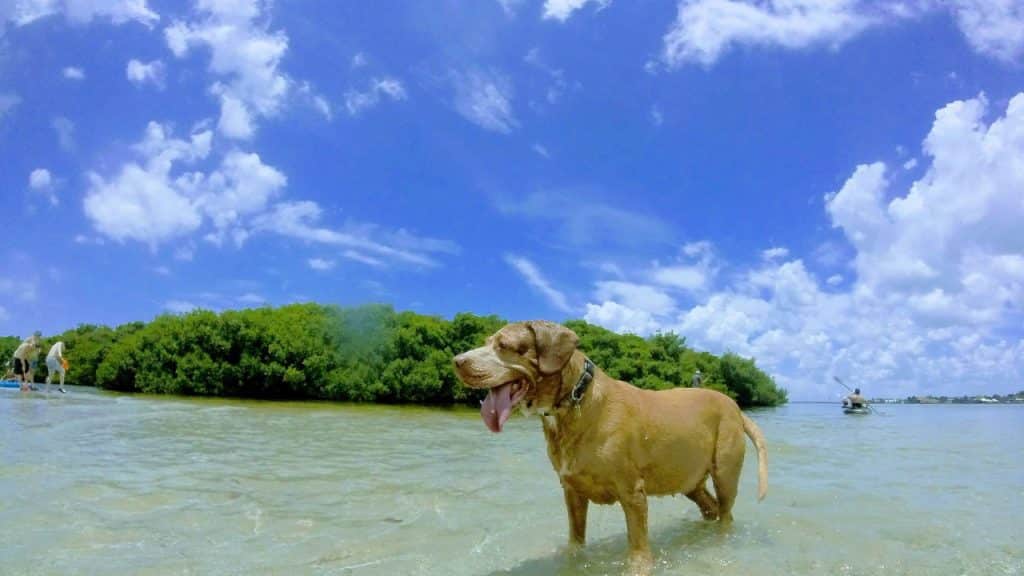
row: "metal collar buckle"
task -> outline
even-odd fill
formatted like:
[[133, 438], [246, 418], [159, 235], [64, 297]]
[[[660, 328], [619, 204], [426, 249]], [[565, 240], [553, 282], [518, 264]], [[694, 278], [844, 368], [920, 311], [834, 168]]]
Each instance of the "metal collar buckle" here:
[[583, 374], [582, 372], [579, 379], [571, 391], [570, 397], [574, 405], [578, 406], [587, 387], [593, 379], [595, 365], [587, 358], [585, 358]]

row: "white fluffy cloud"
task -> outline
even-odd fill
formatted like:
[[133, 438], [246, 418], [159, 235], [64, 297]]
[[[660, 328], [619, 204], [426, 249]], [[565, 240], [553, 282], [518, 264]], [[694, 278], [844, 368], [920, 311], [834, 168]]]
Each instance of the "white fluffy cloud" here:
[[71, 22], [77, 24], [87, 24], [95, 18], [107, 18], [116, 25], [132, 21], [151, 27], [159, 20], [159, 15], [148, 8], [146, 0], [14, 0], [11, 19], [16, 25], [23, 26], [45, 17], [62, 13]]
[[885, 175], [889, 168], [879, 163], [859, 167], [838, 193], [827, 198], [827, 208], [835, 226], [841, 229], [857, 250], [856, 267], [860, 285], [877, 293], [899, 293], [917, 297], [918, 304], [966, 322], [995, 321], [1007, 307], [1018, 308], [1024, 303], [1024, 239], [1018, 227], [1024, 216], [1024, 93], [1011, 99], [1003, 116], [986, 125], [987, 102], [984, 97], [954, 102], [938, 111], [932, 128], [923, 146], [925, 156], [932, 158], [927, 173], [904, 194], [886, 202], [891, 187]]
[[[752, 356], [798, 398], [832, 398], [837, 392], [830, 382], [834, 374], [864, 385], [872, 395], [900, 396], [912, 394], [1007, 391], [1024, 376], [1024, 335], [1015, 320], [1024, 312], [1024, 237], [1018, 230], [1024, 214], [1024, 92], [1011, 99], [1003, 115], [987, 122], [988, 104], [984, 97], [954, 102], [939, 110], [923, 145], [925, 175], [905, 189], [896, 191], [884, 163], [858, 165], [840, 190], [826, 197], [826, 213], [854, 249], [851, 282], [836, 273], [821, 281], [801, 260], [778, 248], [765, 250], [759, 263], [748, 269], [736, 270], [690, 305], [684, 302], [694, 294], [665, 292], [668, 267], [632, 271], [641, 281], [597, 282], [593, 301], [587, 305], [586, 319], [615, 329], [646, 333], [658, 330], [676, 330], [697, 347]], [[689, 244], [682, 253], [709, 263], [709, 244]]]
[[663, 38], [662, 61], [672, 68], [689, 62], [711, 65], [729, 50], [742, 46], [764, 46], [791, 49], [801, 49], [816, 46], [835, 48], [869, 29], [916, 20], [936, 11], [945, 10], [954, 18], [970, 45], [980, 53], [1009, 62], [1016, 62], [1024, 52], [1024, 6], [1017, 0], [952, 0], [945, 2], [926, 0], [907, 3], [900, 0], [767, 0], [763, 2], [746, 0], [682, 0], [678, 5], [676, 19]]
[[979, 52], [1011, 63], [1018, 62], [1024, 54], [1024, 4], [1017, 0], [954, 0], [951, 4], [960, 27], [971, 46]]
[[695, 292], [707, 288], [710, 272], [703, 266], [678, 265], [678, 266], [656, 267], [651, 274], [653, 281], [663, 286]]
[[29, 175], [29, 186], [31, 190], [41, 195], [46, 197], [52, 206], [57, 206], [60, 202], [55, 192], [56, 183], [49, 170], [42, 168], [38, 168], [31, 171]]
[[345, 95], [345, 105], [350, 115], [357, 116], [363, 112], [376, 106], [384, 96], [394, 101], [406, 100], [406, 92], [401, 82], [393, 78], [384, 77], [371, 79], [368, 89], [362, 92], [350, 89]]
[[861, 12], [858, 0], [771, 0], [761, 3], [756, 3], [732, 0], [698, 0], [680, 2], [675, 23], [664, 37], [663, 60], [672, 67], [690, 61], [707, 65], [713, 63], [725, 52], [735, 45], [770, 45], [788, 48], [800, 48], [816, 44], [838, 45], [858, 34], [874, 22], [870, 16]]
[[462, 73], [452, 72], [454, 88], [454, 107], [458, 113], [471, 122], [487, 130], [506, 134], [512, 132], [519, 125], [512, 108], [513, 93], [511, 83], [505, 76], [497, 73], [476, 71]]
[[609, 0], [545, 0], [543, 8], [543, 18], [561, 21], [565, 21], [575, 12], [581, 9], [588, 4], [595, 4], [600, 10], [612, 2]]
[[166, 126], [151, 121], [141, 143], [134, 147], [142, 161], [126, 163], [112, 178], [107, 179], [95, 173], [89, 175], [91, 184], [84, 202], [85, 212], [99, 233], [119, 241], [134, 240], [155, 246], [173, 238], [192, 234], [207, 221], [213, 228], [205, 237], [218, 246], [228, 237], [240, 246], [248, 238], [247, 219], [264, 211], [288, 184], [285, 175], [263, 162], [259, 155], [233, 150], [224, 155], [217, 168], [208, 173], [185, 169], [197, 161], [207, 158], [211, 150], [212, 132], [208, 130], [192, 134], [188, 140], [174, 138]]
[[287, 185], [286, 176], [276, 169], [263, 163], [258, 154], [240, 152], [236, 150], [225, 155], [219, 168], [206, 175], [196, 172], [178, 178], [179, 187], [193, 200], [194, 207], [208, 217], [215, 229], [204, 238], [218, 246], [229, 236], [236, 246], [242, 246], [249, 235], [244, 223], [247, 217], [262, 213]]
[[209, 131], [192, 134], [189, 141], [171, 138], [167, 129], [158, 123], [151, 122], [141, 143], [135, 147], [143, 163], [129, 162], [111, 179], [106, 179], [96, 173], [89, 173], [90, 186], [83, 203], [85, 212], [99, 233], [119, 241], [136, 240], [155, 246], [163, 241], [189, 233], [199, 228], [203, 217], [191, 198], [182, 190], [180, 182], [187, 182], [191, 176], [184, 175], [177, 179], [170, 174], [175, 163], [190, 163], [206, 157], [210, 151], [212, 135]]
[[510, 17], [514, 16], [525, 0], [496, 0], [502, 9], [505, 14]]
[[62, 74], [64, 78], [72, 80], [85, 80], [85, 74], [83, 69], [79, 67], [66, 67], [62, 70]]
[[762, 257], [767, 260], [774, 260], [778, 259], [785, 258], [789, 255], [789, 250], [784, 247], [773, 247], [762, 252]]
[[333, 269], [336, 263], [333, 260], [321, 258], [311, 258], [307, 261], [309, 267], [314, 270], [321, 271], [325, 271]]
[[29, 176], [29, 186], [34, 190], [45, 190], [51, 187], [52, 183], [52, 177], [50, 173], [47, 169], [39, 168], [32, 171]]
[[[200, 235], [207, 242], [219, 247], [229, 240], [240, 248], [254, 233], [266, 233], [339, 248], [339, 256], [375, 267], [385, 267], [394, 263], [418, 267], [437, 266], [436, 255], [458, 253], [458, 246], [450, 242], [416, 235], [404, 230], [386, 230], [370, 224], [350, 224], [342, 231], [318, 225], [322, 210], [316, 203], [308, 201], [280, 201], [287, 183], [285, 174], [264, 162], [258, 154], [232, 149], [223, 154], [215, 168], [204, 172], [194, 166], [210, 157], [214, 135], [210, 129], [198, 129], [186, 139], [175, 138], [168, 126], [151, 121], [142, 141], [133, 148], [139, 160], [125, 163], [112, 176], [104, 177], [94, 172], [89, 174], [90, 184], [82, 207], [99, 235], [119, 241], [140, 241], [154, 248], [175, 238], [186, 238], [186, 244], [176, 249], [175, 259], [191, 261], [195, 248], [195, 235]], [[324, 266], [327, 260], [310, 260], [310, 267]]]
[[598, 281], [594, 295], [597, 300], [604, 301], [614, 301], [621, 304], [630, 309], [646, 313], [654, 317], [671, 315], [676, 309], [676, 303], [674, 299], [661, 289], [648, 285], [619, 281]]
[[293, 83], [278, 67], [288, 47], [288, 36], [282, 31], [269, 31], [263, 22], [262, 11], [263, 4], [255, 0], [199, 0], [198, 7], [199, 18], [192, 23], [176, 22], [165, 29], [165, 41], [175, 57], [185, 57], [191, 48], [199, 46], [207, 47], [211, 54], [209, 71], [225, 80], [215, 82], [210, 90], [221, 99], [221, 113], [218, 128], [222, 134], [230, 138], [245, 140], [254, 135], [256, 118], [274, 116], [279, 113]]
[[126, 65], [126, 78], [135, 85], [140, 87], [146, 84], [151, 84], [159, 89], [164, 89], [165, 69], [163, 62], [159, 60], [154, 60], [147, 63], [144, 63], [136, 59], [130, 59]]
[[[286, 176], [253, 153], [231, 150], [224, 155], [215, 169], [207, 172], [192, 169], [194, 164], [210, 156], [213, 136], [210, 130], [193, 133], [187, 140], [173, 137], [169, 127], [153, 122], [148, 125], [145, 137], [135, 148], [139, 161], [126, 163], [111, 178], [89, 173], [90, 184], [83, 206], [86, 214], [99, 234], [118, 241], [140, 241], [154, 248], [173, 239], [193, 237], [205, 227], [204, 240], [218, 246], [229, 240], [239, 247], [254, 233], [267, 233], [338, 248], [341, 257], [375, 267], [385, 267], [395, 264], [418, 267], [437, 266], [437, 255], [458, 253], [458, 247], [451, 242], [415, 235], [403, 230], [392, 231], [366, 224], [351, 224], [341, 230], [320, 226], [321, 208], [311, 201], [279, 201], [287, 183]], [[194, 249], [191, 245], [177, 248], [176, 258], [190, 261]], [[311, 259], [308, 264], [316, 270], [334, 265], [329, 259]]]

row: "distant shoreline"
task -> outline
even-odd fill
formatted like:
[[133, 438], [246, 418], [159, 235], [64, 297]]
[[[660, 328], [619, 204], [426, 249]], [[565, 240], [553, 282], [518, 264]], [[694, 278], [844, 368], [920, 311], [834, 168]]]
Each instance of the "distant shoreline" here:
[[[1024, 406], [1024, 400], [1018, 399], [1019, 400], [1007, 401], [986, 402], [978, 401], [959, 401], [909, 402], [904, 400], [890, 401], [878, 401], [872, 400], [868, 404], [889, 406], [894, 405], [922, 405], [929, 406], [933, 405], [944, 406], [957, 406], [972, 405], [995, 406], [1004, 406], [1009, 405]], [[841, 400], [791, 400], [787, 403], [794, 404], [826, 404], [841, 405]]]

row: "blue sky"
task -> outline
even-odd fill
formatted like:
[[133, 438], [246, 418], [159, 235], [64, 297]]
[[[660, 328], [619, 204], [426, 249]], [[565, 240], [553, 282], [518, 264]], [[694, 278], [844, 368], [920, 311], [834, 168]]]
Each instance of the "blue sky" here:
[[752, 355], [799, 399], [835, 397], [833, 374], [864, 385], [873, 394], [1006, 392], [1024, 387], [1024, 98], [1024, 4], [1015, 0], [778, 0], [753, 3], [734, 0], [498, 0], [415, 2], [64, 0], [0, 0], [0, 187], [8, 226], [0, 251], [8, 270], [0, 281], [0, 333], [56, 332], [84, 322], [115, 324], [201, 307], [215, 310], [310, 300], [347, 305], [376, 302], [447, 317], [462, 310], [511, 318], [583, 318], [622, 332], [678, 331], [696, 348]]

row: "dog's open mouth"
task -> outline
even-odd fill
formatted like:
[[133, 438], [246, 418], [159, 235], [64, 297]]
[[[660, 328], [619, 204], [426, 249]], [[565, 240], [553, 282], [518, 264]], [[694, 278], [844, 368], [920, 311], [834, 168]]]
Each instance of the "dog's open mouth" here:
[[511, 414], [512, 409], [523, 399], [527, 390], [526, 382], [521, 379], [490, 388], [486, 399], [481, 402], [481, 416], [484, 422], [491, 431], [497, 433], [501, 432], [503, 426]]

